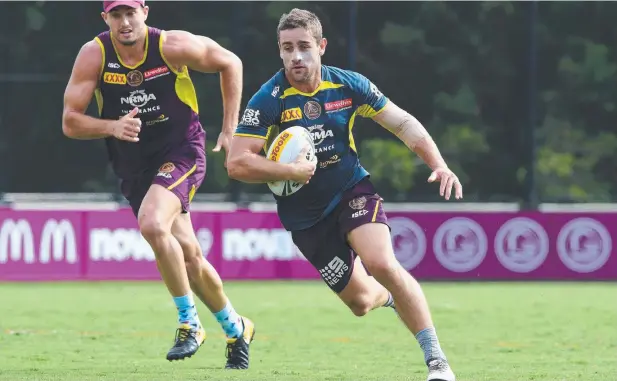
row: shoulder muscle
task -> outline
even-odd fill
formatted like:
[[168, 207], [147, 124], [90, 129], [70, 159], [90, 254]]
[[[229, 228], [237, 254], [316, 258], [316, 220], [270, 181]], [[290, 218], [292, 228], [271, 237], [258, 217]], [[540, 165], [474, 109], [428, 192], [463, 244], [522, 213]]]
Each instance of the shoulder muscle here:
[[71, 74], [65, 92], [65, 108], [69, 108], [81, 112], [85, 111], [93, 95], [94, 91], [98, 85], [99, 79], [103, 69], [104, 59], [100, 43], [95, 39], [84, 44], [80, 50], [75, 60]]
[[210, 73], [219, 72], [229, 65], [231, 61], [240, 62], [239, 58], [213, 40], [207, 37], [196, 35], [186, 31], [176, 30], [171, 30], [162, 33], [163, 43], [163, 54], [168, 61], [174, 65], [180, 67], [187, 66], [194, 70]]
[[380, 113], [388, 102], [388, 98], [379, 90], [375, 84], [362, 74], [351, 71], [345, 71], [348, 77], [349, 82], [349, 86], [360, 103], [360, 107], [358, 110], [358, 114], [364, 117], [371, 118]]
[[72, 76], [79, 78], [98, 80], [102, 72], [104, 63], [103, 48], [99, 40], [95, 39], [88, 42], [82, 46], [76, 58], [73, 68]]

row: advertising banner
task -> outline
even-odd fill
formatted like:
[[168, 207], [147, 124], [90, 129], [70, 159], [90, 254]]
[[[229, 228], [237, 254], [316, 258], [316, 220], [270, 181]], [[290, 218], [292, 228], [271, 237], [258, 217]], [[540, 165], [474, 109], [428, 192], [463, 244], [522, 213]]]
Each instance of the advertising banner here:
[[617, 215], [597, 214], [490, 213], [389, 213], [389, 220], [392, 230], [393, 245], [398, 261], [408, 270], [420, 279], [515, 280], [557, 280], [596, 279], [600, 280], [617, 279], [617, 257], [612, 254], [612, 243], [617, 227]]
[[[617, 238], [617, 213], [514, 213], [388, 212], [395, 255], [403, 267], [419, 279], [448, 280], [617, 280], [617, 257], [614, 253], [613, 243]], [[0, 210], [0, 281], [79, 280], [160, 280], [153, 251], [140, 233], [137, 222], [129, 208], [110, 211], [17, 211], [9, 209]], [[184, 241], [185, 251], [201, 254], [215, 267], [224, 280], [257, 279], [319, 279], [318, 273], [301, 254], [292, 242], [290, 233], [283, 229], [276, 213], [240, 210], [232, 212], [191, 212], [192, 223], [200, 248], [192, 241]]]
[[85, 216], [83, 212], [43, 211], [39, 212], [23, 211], [15, 211], [3, 208], [0, 212], [0, 280], [19, 280], [28, 281], [51, 280], [68, 280], [80, 278], [83, 273], [81, 254], [85, 244], [83, 234], [83, 220]]
[[222, 279], [304, 279], [319, 278], [318, 273], [312, 266], [300, 253], [292, 241], [290, 233], [283, 229], [276, 213], [241, 211], [230, 213], [219, 213], [219, 230], [216, 238], [221, 242], [221, 258], [219, 263]]

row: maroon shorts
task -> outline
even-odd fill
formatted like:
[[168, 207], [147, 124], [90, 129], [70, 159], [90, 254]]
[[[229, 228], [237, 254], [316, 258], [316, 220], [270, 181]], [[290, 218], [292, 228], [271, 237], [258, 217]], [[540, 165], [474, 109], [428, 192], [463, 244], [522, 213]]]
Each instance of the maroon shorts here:
[[355, 228], [368, 223], [382, 223], [387, 225], [387, 218], [382, 206], [383, 200], [376, 192], [367, 176], [352, 188], [345, 192], [339, 205], [327, 216], [315, 225], [307, 229], [291, 232], [294, 243], [311, 264], [320, 272], [322, 278], [334, 292], [339, 293], [345, 288], [349, 281], [354, 267], [354, 261], [357, 255], [351, 248], [347, 240], [347, 234]]
[[139, 176], [121, 182], [121, 190], [124, 196], [128, 201], [136, 217], [142, 202], [151, 185], [156, 184], [161, 185], [176, 195], [180, 201], [183, 213], [187, 213], [193, 196], [202, 183], [205, 177], [206, 165], [205, 149], [203, 145], [198, 143], [187, 143], [187, 145], [174, 150], [161, 159], [155, 162]]

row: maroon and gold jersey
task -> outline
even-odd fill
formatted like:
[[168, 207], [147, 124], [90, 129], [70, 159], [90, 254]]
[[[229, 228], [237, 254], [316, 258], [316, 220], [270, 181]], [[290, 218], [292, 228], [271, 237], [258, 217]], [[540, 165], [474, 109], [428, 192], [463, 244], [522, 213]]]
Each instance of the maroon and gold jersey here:
[[122, 179], [132, 178], [154, 166], [159, 165], [159, 161], [169, 153], [186, 144], [205, 144], [204, 132], [199, 120], [197, 99], [194, 87], [186, 66], [179, 71], [167, 62], [162, 51], [163, 31], [148, 26], [144, 58], [134, 66], [126, 65], [117, 53], [109, 31], [99, 34], [95, 39], [99, 44], [103, 54], [99, 84], [96, 94], [100, 117], [111, 120], [118, 119], [130, 112], [135, 106], [140, 110], [136, 117], [143, 121], [138, 143], [122, 141], [112, 137], [106, 138], [107, 149], [115, 174]]

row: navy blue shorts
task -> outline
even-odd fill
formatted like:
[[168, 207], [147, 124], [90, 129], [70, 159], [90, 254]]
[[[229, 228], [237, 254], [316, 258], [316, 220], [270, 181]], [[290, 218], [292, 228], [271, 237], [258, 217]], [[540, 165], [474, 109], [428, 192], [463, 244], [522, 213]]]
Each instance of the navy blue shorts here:
[[347, 234], [355, 228], [368, 223], [383, 223], [387, 225], [387, 218], [382, 206], [383, 200], [377, 193], [367, 176], [344, 194], [340, 203], [330, 214], [313, 226], [307, 229], [291, 232], [292, 238], [297, 247], [307, 259], [320, 273], [323, 280], [335, 293], [340, 293], [347, 285], [351, 276], [357, 254], [351, 248], [347, 240]]

